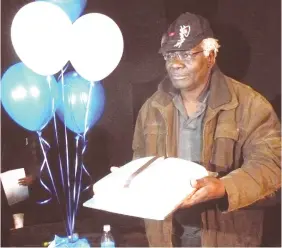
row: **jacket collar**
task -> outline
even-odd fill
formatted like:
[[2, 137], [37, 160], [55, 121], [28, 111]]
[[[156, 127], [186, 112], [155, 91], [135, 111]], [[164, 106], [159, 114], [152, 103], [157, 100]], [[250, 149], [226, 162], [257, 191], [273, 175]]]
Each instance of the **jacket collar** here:
[[235, 94], [234, 90], [228, 86], [227, 79], [227, 77], [216, 67], [213, 72], [211, 76], [210, 96], [209, 97], [208, 101], [208, 105], [211, 109], [215, 110], [218, 109], [230, 109], [235, 107], [238, 105], [238, 101]]

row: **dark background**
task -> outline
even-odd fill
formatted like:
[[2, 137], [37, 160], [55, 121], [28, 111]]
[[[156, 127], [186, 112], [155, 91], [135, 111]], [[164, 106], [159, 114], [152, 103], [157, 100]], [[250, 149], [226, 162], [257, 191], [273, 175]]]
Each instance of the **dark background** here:
[[[84, 13], [99, 12], [110, 16], [119, 26], [123, 34], [125, 44], [123, 57], [119, 65], [113, 73], [103, 80], [103, 84], [106, 94], [106, 105], [104, 114], [95, 127], [91, 129], [88, 135], [89, 142], [85, 160], [86, 167], [90, 170], [94, 180], [97, 180], [107, 173], [110, 167], [123, 165], [131, 159], [132, 154], [131, 145], [135, 120], [142, 103], [155, 91], [158, 84], [165, 74], [164, 62], [158, 51], [162, 34], [170, 23], [181, 13], [187, 11], [203, 15], [208, 18], [221, 46], [218, 58], [218, 65], [224, 73], [244, 83], [249, 85], [262, 94], [271, 102], [279, 117], [281, 113], [281, 83], [280, 79], [281, 67], [281, 0], [164, 0], [145, 1], [135, 0], [88, 0], [87, 6]], [[31, 1], [23, 0], [1, 0], [1, 77], [8, 67], [19, 61], [13, 49], [10, 38], [10, 28], [13, 17], [20, 8]], [[1, 119], [1, 136], [2, 146], [10, 147], [5, 156], [15, 156], [21, 148], [21, 141], [31, 134], [13, 122], [2, 108]], [[280, 225], [281, 213], [280, 206], [272, 208], [267, 214], [266, 221], [266, 242], [272, 242], [275, 233], [280, 234]], [[42, 133], [47, 140], [52, 140], [53, 134], [53, 127], [51, 123]], [[8, 169], [8, 164], [2, 164], [2, 168]]]

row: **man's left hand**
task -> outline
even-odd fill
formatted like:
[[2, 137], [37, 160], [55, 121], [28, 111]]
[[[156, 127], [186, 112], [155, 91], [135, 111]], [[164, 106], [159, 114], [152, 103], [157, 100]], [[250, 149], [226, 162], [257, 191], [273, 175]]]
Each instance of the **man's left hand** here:
[[226, 193], [225, 188], [221, 180], [217, 178], [209, 176], [197, 180], [191, 181], [191, 186], [196, 190], [186, 198], [179, 207], [182, 208], [186, 208], [199, 203], [223, 197]]
[[28, 176], [23, 178], [22, 178], [18, 180], [18, 184], [24, 186], [28, 186], [32, 185], [35, 179], [33, 176]]

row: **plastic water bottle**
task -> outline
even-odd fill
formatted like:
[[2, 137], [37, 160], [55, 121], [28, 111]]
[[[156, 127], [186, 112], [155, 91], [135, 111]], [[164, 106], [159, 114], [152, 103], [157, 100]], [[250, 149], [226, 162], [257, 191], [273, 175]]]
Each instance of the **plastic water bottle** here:
[[111, 229], [110, 225], [104, 225], [103, 228], [103, 232], [104, 230], [103, 234], [101, 238], [101, 247], [115, 247], [115, 243], [113, 237], [111, 233]]

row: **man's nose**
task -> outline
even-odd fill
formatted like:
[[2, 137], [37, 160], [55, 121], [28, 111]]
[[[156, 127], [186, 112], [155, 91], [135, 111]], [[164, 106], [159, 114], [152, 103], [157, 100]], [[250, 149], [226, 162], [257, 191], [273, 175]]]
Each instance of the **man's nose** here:
[[179, 69], [184, 68], [184, 64], [177, 58], [175, 58], [171, 63], [171, 67], [175, 69]]

